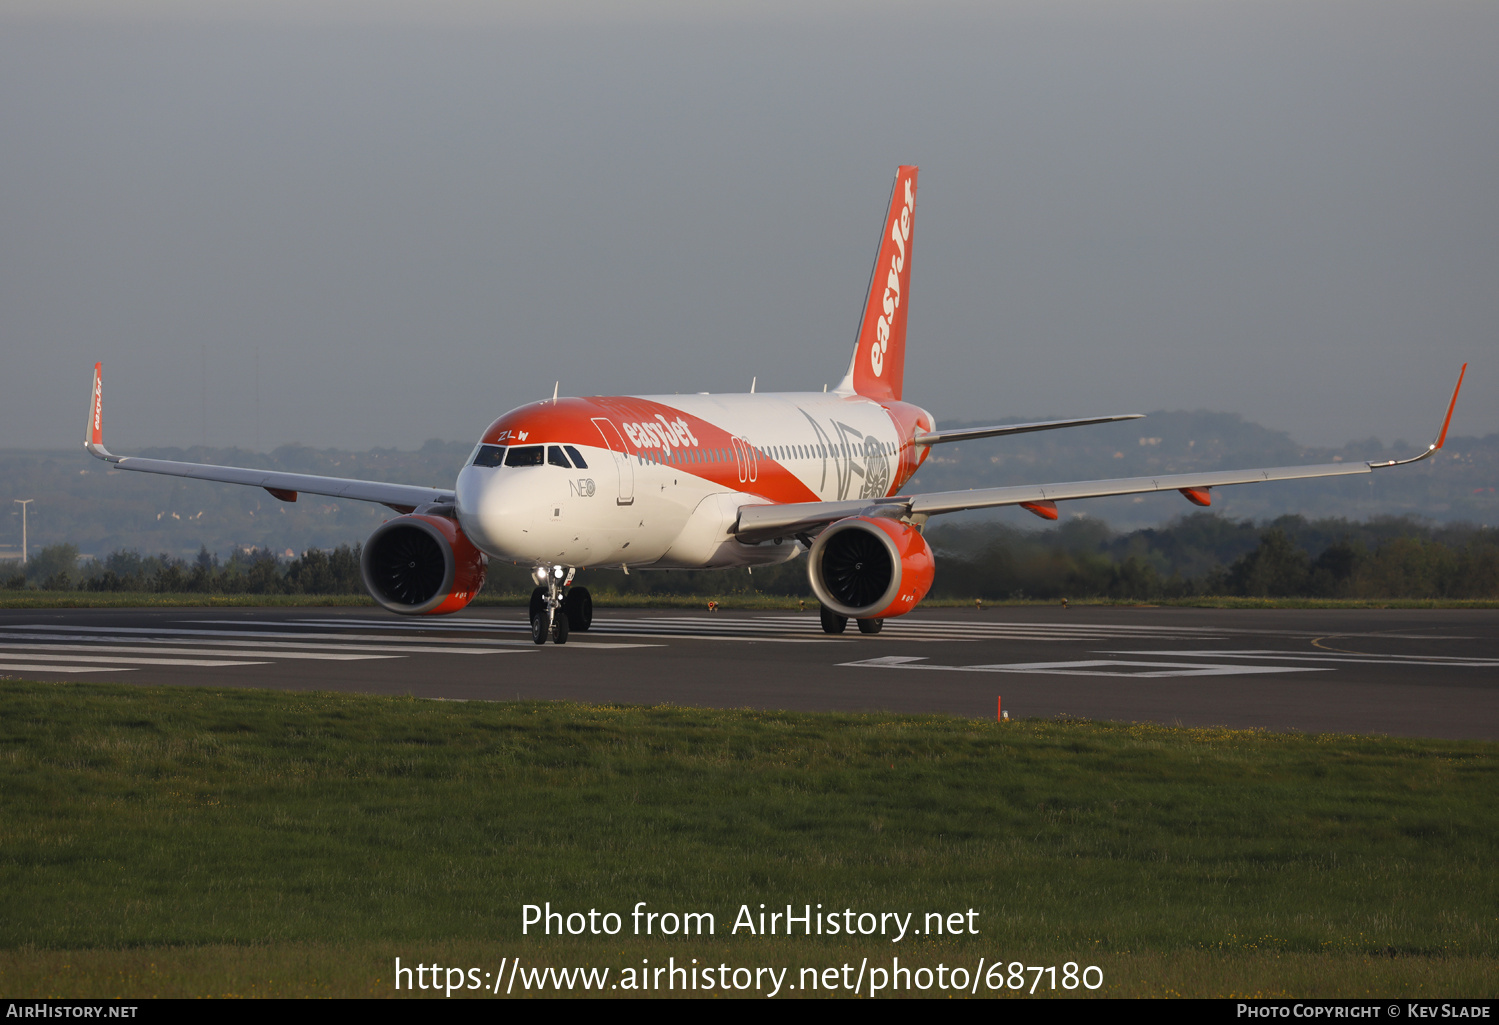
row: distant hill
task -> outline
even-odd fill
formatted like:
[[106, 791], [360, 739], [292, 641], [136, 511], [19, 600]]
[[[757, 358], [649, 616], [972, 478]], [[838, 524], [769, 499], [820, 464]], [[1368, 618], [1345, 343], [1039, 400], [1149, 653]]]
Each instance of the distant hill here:
[[[70, 541], [86, 555], [101, 555], [122, 548], [191, 558], [202, 546], [222, 555], [237, 547], [299, 552], [361, 541], [392, 512], [382, 507], [303, 495], [297, 503], [283, 503], [259, 489], [113, 470], [81, 451], [0, 451], [0, 555], [17, 554], [21, 539], [19, 507], [9, 499], [33, 498], [27, 517], [32, 548]], [[1374, 438], [1333, 449], [1299, 446], [1286, 434], [1225, 413], [1160, 411], [1143, 420], [935, 447], [912, 488], [942, 490], [1231, 468], [1391, 458], [1415, 454], [1426, 439], [1386, 446]], [[1435, 458], [1414, 466], [1350, 478], [1242, 486], [1214, 491], [1214, 511], [1236, 519], [1266, 520], [1289, 514], [1362, 520], [1383, 516], [1411, 516], [1441, 522], [1499, 525], [1499, 434], [1482, 438], [1453, 437]], [[151, 449], [132, 453], [154, 457], [450, 487], [473, 443], [431, 440], [413, 452], [385, 448], [356, 453], [289, 445], [263, 455], [236, 448]], [[1120, 532], [1156, 526], [1196, 508], [1174, 494], [1065, 503], [1064, 520], [1080, 516], [1103, 521]], [[994, 519], [1017, 526], [1041, 528], [1045, 525], [1017, 508], [942, 519], [954, 525]], [[947, 421], [942, 428], [983, 425]]]
[[[120, 548], [190, 557], [203, 546], [220, 555], [237, 548], [301, 551], [359, 542], [394, 512], [382, 506], [302, 494], [296, 503], [281, 503], [264, 490], [113, 469], [79, 449], [73, 452], [0, 450], [0, 500], [33, 498], [28, 515], [29, 544], [33, 551], [46, 544], [72, 542], [86, 555], [102, 555]], [[450, 487], [474, 444], [432, 440], [415, 451], [379, 449], [355, 453], [287, 445], [265, 455], [235, 448], [145, 449], [131, 454], [158, 458]], [[6, 500], [5, 525], [0, 531], [1, 553], [18, 552], [21, 540], [19, 507]]]

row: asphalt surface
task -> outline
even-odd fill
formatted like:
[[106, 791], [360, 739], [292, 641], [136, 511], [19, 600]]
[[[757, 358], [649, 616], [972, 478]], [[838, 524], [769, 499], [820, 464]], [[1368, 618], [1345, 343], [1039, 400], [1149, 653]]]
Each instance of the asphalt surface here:
[[823, 635], [814, 608], [802, 613], [597, 609], [593, 627], [562, 646], [531, 644], [522, 609], [481, 609], [439, 619], [408, 620], [369, 609], [244, 609], [0, 610], [0, 677], [194, 686], [344, 691], [469, 700], [549, 699], [772, 709], [931, 712], [993, 718], [999, 701], [1012, 717], [1059, 715], [1178, 724], [1499, 740], [1499, 610], [1232, 610], [1157, 608], [1022, 608], [922, 610], [888, 624], [880, 635]]

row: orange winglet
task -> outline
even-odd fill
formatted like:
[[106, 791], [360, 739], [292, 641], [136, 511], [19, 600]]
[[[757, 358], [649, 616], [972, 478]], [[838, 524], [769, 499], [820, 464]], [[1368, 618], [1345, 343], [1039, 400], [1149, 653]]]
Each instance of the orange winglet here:
[[290, 490], [268, 487], [264, 488], [274, 497], [284, 502], [295, 503], [298, 498], [298, 492], [294, 490]]
[[1444, 444], [1457, 399], [1468, 364], [1463, 363], [1441, 431], [1433, 449], [1441, 449]]
[[1058, 513], [1055, 501], [1043, 500], [1045, 501], [1019, 503], [1021, 507], [1042, 518], [1054, 521], [1058, 519]]
[[1195, 505], [1206, 507], [1211, 505], [1210, 488], [1179, 488], [1180, 493]]

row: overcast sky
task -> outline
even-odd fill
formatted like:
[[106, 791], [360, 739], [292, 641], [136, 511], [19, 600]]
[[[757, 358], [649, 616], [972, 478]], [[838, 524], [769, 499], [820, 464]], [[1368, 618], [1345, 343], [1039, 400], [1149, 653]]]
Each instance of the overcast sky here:
[[470, 439], [505, 409], [552, 394], [725, 391], [818, 389], [844, 372], [895, 166], [920, 165], [906, 395], [944, 420], [1205, 409], [1234, 411], [1315, 444], [1430, 437], [1461, 362], [1473, 361], [1455, 432], [1499, 432], [1499, 4], [1484, 2], [1067, 2], [959, 4], [133, 2], [0, 0], [0, 447], [71, 447], [81, 441], [92, 362], [105, 361], [107, 442], [117, 451], [166, 443], [416, 448], [425, 438]]

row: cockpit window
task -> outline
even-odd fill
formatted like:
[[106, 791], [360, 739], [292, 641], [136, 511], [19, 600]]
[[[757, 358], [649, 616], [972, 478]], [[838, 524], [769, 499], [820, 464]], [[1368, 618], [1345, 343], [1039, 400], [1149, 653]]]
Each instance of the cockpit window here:
[[587, 469], [587, 464], [577, 448], [570, 445], [563, 446], [571, 459], [574, 467], [578, 469]]
[[486, 467], [495, 467], [502, 464], [505, 454], [505, 447], [493, 445], [480, 445], [473, 458], [472, 465]]
[[514, 446], [509, 449], [505, 461], [505, 467], [516, 467], [539, 466], [543, 465], [545, 461], [545, 446], [537, 445], [535, 446]]
[[571, 469], [571, 466], [563, 452], [559, 446], [553, 445], [548, 447], [547, 456], [547, 464]]

